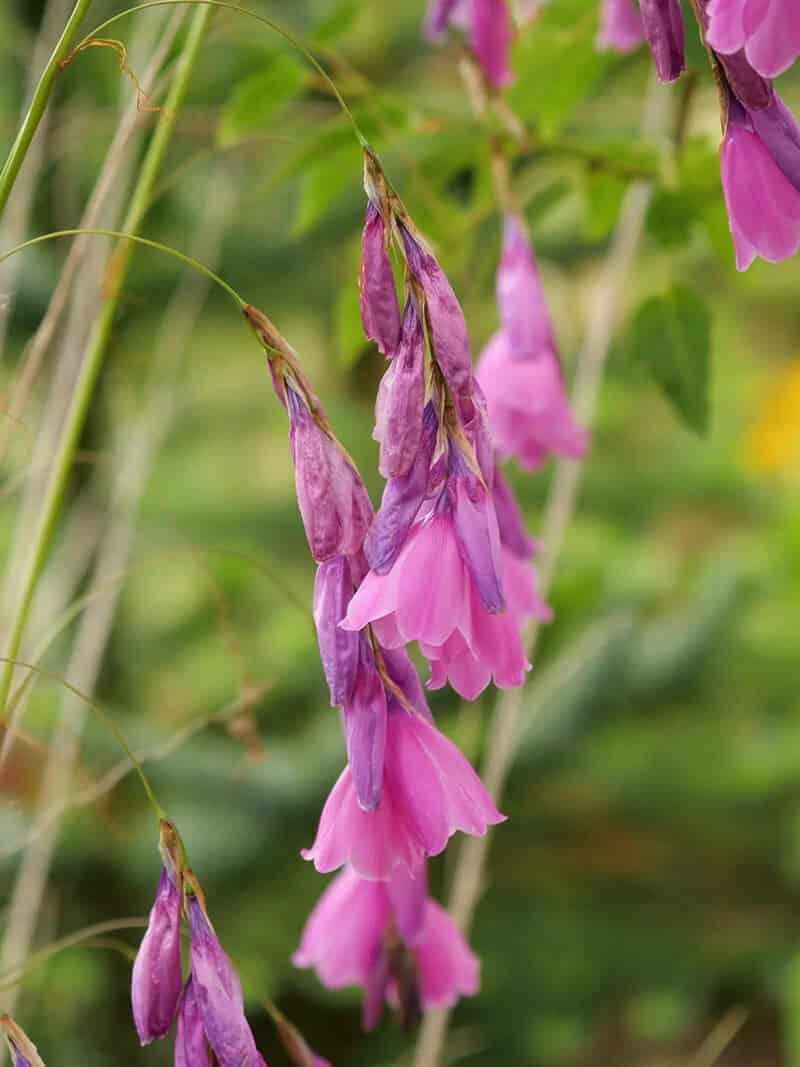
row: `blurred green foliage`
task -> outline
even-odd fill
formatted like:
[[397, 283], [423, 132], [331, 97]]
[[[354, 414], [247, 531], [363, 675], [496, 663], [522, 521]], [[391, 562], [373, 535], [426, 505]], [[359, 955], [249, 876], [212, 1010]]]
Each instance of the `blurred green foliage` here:
[[[623, 292], [624, 309], [581, 493], [552, 596], [555, 618], [539, 648], [517, 766], [503, 804], [510, 820], [494, 833], [489, 879], [472, 940], [483, 961], [482, 995], [459, 1006], [448, 1046], [449, 1060], [474, 1067], [687, 1063], [721, 1018], [740, 1005], [748, 1015], [720, 1065], [798, 1064], [800, 833], [800, 511], [798, 467], [766, 471], [746, 434], [759, 417], [764, 385], [800, 355], [799, 262], [736, 274], [718, 184], [716, 99], [703, 68], [691, 98], [686, 143], [672, 168], [636, 133], [650, 59], [595, 54], [596, 0], [553, 0], [517, 43], [511, 102], [536, 136], [514, 165], [569, 374], [624, 188], [640, 172], [658, 177], [641, 256]], [[258, 1043], [272, 1067], [286, 1064], [260, 1000], [269, 995], [337, 1067], [408, 1063], [412, 1041], [387, 1023], [368, 1040], [360, 1034], [357, 994], [330, 994], [288, 961], [324, 881], [299, 856], [344, 757], [336, 713], [328, 708], [308, 610], [313, 573], [294, 499], [284, 415], [274, 400], [261, 353], [224, 299], [213, 292], [184, 359], [173, 423], [148, 485], [97, 696], [137, 748], [155, 745], [261, 686], [265, 691], [233, 726], [215, 720], [148, 769], [159, 798], [181, 828], [222, 940], [240, 970]], [[232, 194], [219, 270], [246, 297], [265, 309], [300, 352], [339, 434], [379, 496], [371, 407], [383, 360], [363, 341], [357, 315], [358, 244], [363, 206], [358, 146], [323, 82], [280, 38], [230, 12], [219, 12], [145, 233], [186, 249], [217, 196]], [[315, 44], [420, 226], [429, 234], [463, 301], [476, 353], [497, 326], [492, 291], [500, 239], [484, 129], [472, 116], [458, 77], [456, 44], [434, 53], [419, 38], [423, 3], [384, 5], [318, 0], [265, 4], [251, 4]], [[157, 879], [156, 828], [135, 778], [129, 777], [96, 805], [69, 813], [58, 843], [36, 940], [38, 946], [103, 919], [146, 914]], [[51, 1066], [171, 1063], [170, 1044], [138, 1050], [128, 1007], [129, 958], [112, 950], [71, 949], [26, 976], [18, 1015]], [[140, 250], [83, 448], [94, 460], [76, 472], [75, 489], [87, 487], [100, 521], [110, 512], [106, 486], [125, 455], [126, 429], [145, 398], [153, 338], [178, 276], [174, 262]], [[81, 55], [62, 76], [32, 231], [75, 225], [117, 121], [117, 99], [131, 91], [110, 52]], [[0, 144], [11, 141], [39, 5], [0, 0]], [[29, 825], [42, 759], [36, 745], [19, 754], [2, 784], [0, 907], [4, 907], [19, 857], [7, 854]], [[28, 254], [17, 285], [8, 386], [58, 277], [66, 248], [49, 245]], [[42, 412], [42, 387], [16, 429], [5, 469], [0, 539], [9, 544], [19, 488]], [[492, 692], [468, 709], [439, 692], [430, 701], [443, 728], [479, 763]], [[121, 756], [110, 732], [93, 716], [86, 729], [77, 787], [96, 781]], [[40, 679], [24, 724], [32, 739], [45, 742], [57, 708], [58, 686]], [[537, 530], [551, 468], [531, 477], [511, 472], [533, 532]], [[447, 887], [457, 841], [432, 868], [435, 890]], [[48, 668], [63, 672], [73, 625], [47, 655]], [[652, 376], [693, 427], [708, 426], [705, 438], [682, 426]], [[150, 11], [114, 27], [126, 42]], [[788, 75], [781, 88], [800, 106], [800, 81]], [[120, 7], [97, 0], [93, 21]]]

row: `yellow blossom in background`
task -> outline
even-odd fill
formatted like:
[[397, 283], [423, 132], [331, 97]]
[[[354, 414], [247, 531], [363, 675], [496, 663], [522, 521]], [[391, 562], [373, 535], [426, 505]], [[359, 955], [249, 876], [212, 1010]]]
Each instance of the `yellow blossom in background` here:
[[747, 432], [743, 444], [743, 454], [745, 465], [755, 473], [767, 475], [787, 475], [800, 477], [800, 360], [796, 360], [783, 368], [769, 381], [754, 421]]

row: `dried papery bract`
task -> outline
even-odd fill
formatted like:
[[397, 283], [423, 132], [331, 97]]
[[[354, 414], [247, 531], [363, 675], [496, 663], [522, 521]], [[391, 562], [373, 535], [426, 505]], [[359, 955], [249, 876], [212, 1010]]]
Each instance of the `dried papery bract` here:
[[4, 1036], [12, 1057], [13, 1067], [45, 1067], [36, 1047], [17, 1023], [6, 1014], [0, 1016], [0, 1029]]

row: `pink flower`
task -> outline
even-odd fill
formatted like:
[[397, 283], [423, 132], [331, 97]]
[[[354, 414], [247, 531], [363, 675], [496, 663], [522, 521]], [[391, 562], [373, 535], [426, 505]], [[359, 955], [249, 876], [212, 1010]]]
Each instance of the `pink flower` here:
[[723, 54], [733, 54], [744, 48], [747, 59], [758, 72], [768, 78], [776, 77], [788, 68], [800, 54], [800, 7], [795, 0], [709, 0], [706, 7], [708, 22], [706, 37], [708, 44], [716, 51]]
[[180, 894], [166, 868], [162, 867], [154, 904], [151, 910], [147, 928], [135, 960], [132, 973], [132, 1004], [134, 1021], [141, 1045], [146, 1045], [165, 1036], [170, 1029], [178, 1008], [182, 985], [180, 939]]
[[536, 619], [541, 622], [550, 622], [553, 616], [552, 609], [542, 600], [537, 587], [538, 583], [535, 566], [531, 559], [518, 556], [503, 545], [502, 552], [503, 582], [509, 609], [519, 626], [523, 626], [531, 619]]
[[415, 639], [432, 666], [430, 688], [440, 688], [448, 680], [463, 697], [473, 700], [492, 679], [500, 689], [521, 686], [527, 665], [514, 615], [505, 610], [500, 581], [499, 538], [493, 506], [484, 498], [471, 499], [468, 487], [457, 478], [452, 512], [440, 509], [413, 524], [392, 568], [385, 574], [369, 573], [351, 600], [343, 627], [358, 630], [371, 623], [383, 647], [398, 648]]
[[[387, 883], [365, 881], [348, 867], [326, 889], [304, 928], [301, 943], [292, 960], [296, 966], [315, 968], [322, 984], [334, 989], [354, 984], [365, 989], [364, 1024], [370, 1030], [377, 1024], [384, 1000], [395, 1006], [406, 1000], [416, 1001], [423, 1011], [452, 1006], [461, 995], [475, 995], [479, 987], [479, 963], [445, 910], [428, 897], [424, 867], [412, 877], [404, 875]], [[401, 940], [400, 946], [393, 941], [392, 926]], [[413, 926], [407, 923], [408, 915], [415, 915]]]
[[757, 112], [748, 112], [731, 94], [727, 127], [721, 149], [721, 173], [723, 190], [736, 254], [736, 269], [746, 271], [757, 255], [769, 262], [778, 262], [795, 254], [800, 244], [800, 130], [778, 97], [771, 107]]
[[379, 881], [388, 879], [399, 865], [413, 873], [425, 857], [442, 853], [451, 835], [458, 830], [480, 836], [491, 826], [503, 820], [474, 770], [457, 749], [431, 722], [396, 705], [388, 716], [381, 796], [375, 811], [366, 812], [359, 805], [351, 769], [347, 766], [334, 786], [324, 806], [313, 846], [302, 853], [304, 858], [313, 861], [317, 870], [326, 874], [348, 862], [362, 878]]
[[597, 42], [599, 48], [606, 50], [613, 50], [623, 53], [631, 52], [644, 42], [644, 32], [640, 14], [632, 0], [602, 0], [601, 11], [601, 22]]
[[500, 87], [512, 81], [513, 77], [509, 64], [509, 55], [511, 40], [511, 27], [510, 16], [506, 0], [432, 0], [426, 25], [427, 36], [434, 42], [441, 41], [449, 25], [469, 32], [472, 51], [480, 63], [487, 81], [493, 86]]
[[543, 348], [535, 359], [516, 359], [505, 332], [500, 331], [489, 341], [479, 360], [477, 376], [486, 396], [490, 423], [498, 452], [505, 457], [515, 457], [523, 468], [533, 470], [542, 465], [551, 452], [576, 459], [582, 456], [588, 444], [588, 434], [575, 424], [570, 410], [557, 355], [552, 349]]

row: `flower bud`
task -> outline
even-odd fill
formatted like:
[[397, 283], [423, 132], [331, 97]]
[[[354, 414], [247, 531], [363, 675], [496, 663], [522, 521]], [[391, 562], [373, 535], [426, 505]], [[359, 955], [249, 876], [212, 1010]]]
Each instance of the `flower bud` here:
[[174, 1057], [174, 1067], [212, 1067], [212, 1063], [201, 1012], [193, 981], [190, 976], [186, 984], [178, 1013]]
[[659, 79], [666, 82], [673, 81], [679, 77], [685, 68], [684, 49], [684, 26], [680, 0], [640, 0], [640, 8], [644, 31], [653, 55]]
[[319, 423], [299, 394], [286, 382], [287, 405], [290, 421], [290, 441], [295, 470], [297, 498], [310, 549], [315, 560], [320, 563], [338, 556], [354, 555], [360, 548], [372, 518], [372, 508], [363, 482], [339, 444]]
[[372, 650], [364, 635], [356, 635], [359, 641], [359, 659], [355, 682], [350, 697], [344, 706], [344, 721], [348, 760], [359, 806], [363, 812], [372, 812], [378, 805], [381, 797], [387, 722], [387, 700], [383, 682], [376, 668]]
[[375, 341], [380, 351], [389, 359], [394, 355], [401, 329], [400, 315], [392, 267], [385, 245], [385, 223], [380, 212], [372, 201], [368, 200], [362, 240], [362, 254], [359, 279], [360, 306], [363, 329], [368, 338]]
[[197, 896], [189, 895], [189, 916], [191, 932], [191, 952], [192, 982], [206, 1035], [219, 1067], [258, 1067], [261, 1062], [250, 1027], [245, 1016], [241, 985], [230, 960], [222, 948]]
[[180, 894], [166, 868], [162, 867], [155, 899], [149, 918], [148, 925], [133, 966], [131, 992], [134, 1021], [141, 1045], [146, 1045], [154, 1040], [163, 1038], [170, 1029], [178, 1007], [182, 983], [180, 943]]
[[21, 1028], [9, 1016], [4, 1014], [0, 1018], [0, 1029], [4, 1036], [13, 1059], [13, 1067], [45, 1067], [36, 1047]]
[[505, 218], [502, 253], [497, 273], [497, 302], [501, 326], [506, 334], [515, 359], [533, 359], [544, 349], [556, 350], [556, 344], [534, 253], [522, 221], [518, 216], [510, 215]]
[[314, 584], [313, 613], [322, 665], [329, 688], [331, 705], [342, 706], [350, 694], [355, 680], [359, 654], [359, 640], [357, 635], [342, 630], [338, 625], [344, 617], [353, 591], [353, 583], [350, 564], [347, 558], [338, 556], [319, 565]]
[[386, 478], [402, 476], [409, 470], [417, 454], [422, 433], [424, 401], [424, 340], [422, 326], [413, 303], [410, 299], [406, 305], [399, 345], [396, 353], [380, 384], [376, 406], [376, 426], [373, 436], [380, 444], [380, 473]]
[[484, 483], [467, 467], [456, 448], [451, 448], [451, 497], [455, 532], [460, 554], [471, 576], [483, 606], [490, 614], [504, 611], [504, 600], [501, 583], [499, 555], [500, 545], [497, 521], [491, 497]]

